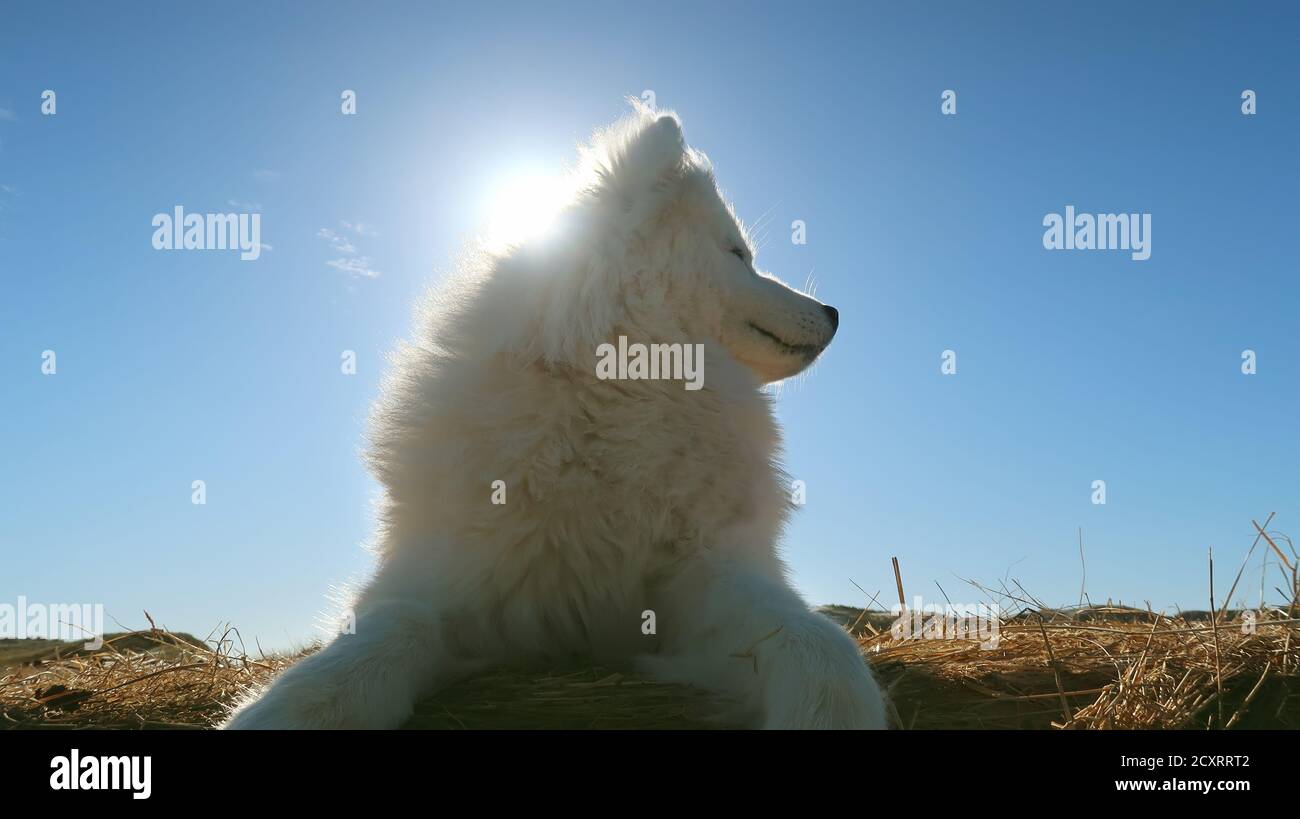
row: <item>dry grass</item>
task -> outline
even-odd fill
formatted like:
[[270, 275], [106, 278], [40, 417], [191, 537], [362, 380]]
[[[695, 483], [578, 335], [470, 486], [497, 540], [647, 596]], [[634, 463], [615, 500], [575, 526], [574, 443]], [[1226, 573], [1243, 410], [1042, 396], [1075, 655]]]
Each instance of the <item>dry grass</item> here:
[[204, 729], [218, 722], [228, 706], [247, 685], [267, 681], [297, 658], [277, 657], [254, 660], [234, 648], [230, 632], [217, 639], [203, 642], [157, 629], [108, 636], [101, 651], [84, 652], [0, 670], [0, 727], [33, 729], [88, 728], [140, 729]]
[[1188, 616], [1168, 617], [1140, 610], [1093, 607], [1067, 611], [1028, 611], [1002, 622], [997, 647], [987, 648], [966, 640], [893, 640], [887, 633], [861, 640], [880, 676], [888, 682], [900, 726], [907, 728], [1031, 729], [1036, 728], [1114, 729], [1300, 728], [1300, 620], [1278, 611], [1264, 613], [1246, 634], [1241, 621], [1213, 623]]
[[[1088, 608], [1071, 611], [1026, 612], [1001, 622], [997, 648], [982, 648], [976, 641], [948, 639], [894, 640], [887, 631], [860, 636], [863, 649], [891, 694], [900, 728], [1300, 728], [1300, 620], [1282, 611], [1265, 612], [1248, 635], [1239, 622], [1212, 623], [1190, 617], [1170, 618], [1134, 609]], [[158, 629], [116, 637], [97, 653], [11, 668], [0, 679], [0, 723], [12, 728], [208, 728], [218, 721], [229, 703], [248, 686], [266, 682], [295, 658], [248, 658], [227, 635], [201, 647]], [[421, 702], [410, 728], [717, 728], [718, 703], [701, 692], [596, 669], [540, 675], [500, 671], [462, 684]], [[152, 649], [122, 648], [127, 643], [154, 645]]]
[[[897, 639], [889, 630], [890, 615], [839, 608], [829, 613], [848, 624], [889, 693], [897, 727], [908, 729], [1197, 729], [1300, 728], [1300, 559], [1288, 558], [1276, 542], [1290, 540], [1266, 533], [1266, 520], [1259, 537], [1275, 552], [1286, 579], [1289, 605], [1255, 612], [1253, 624], [1211, 602], [1209, 611], [1173, 616], [1118, 606], [1047, 609], [1017, 587], [992, 594], [1023, 604], [1019, 614], [999, 620], [996, 646], [953, 637]], [[268, 681], [300, 656], [249, 658], [233, 628], [202, 642], [155, 628], [114, 637], [99, 651], [0, 667], [0, 726], [23, 729], [138, 728], [202, 729], [213, 726], [242, 691]], [[548, 673], [497, 672], [458, 685], [420, 702], [408, 728], [718, 728], [725, 705], [702, 692], [600, 668]]]

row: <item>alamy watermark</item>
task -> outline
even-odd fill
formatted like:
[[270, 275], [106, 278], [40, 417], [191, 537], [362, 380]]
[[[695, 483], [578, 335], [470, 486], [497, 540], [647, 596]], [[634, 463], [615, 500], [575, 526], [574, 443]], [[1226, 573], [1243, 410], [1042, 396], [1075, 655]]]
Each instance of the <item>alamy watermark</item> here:
[[186, 213], [181, 205], [176, 205], [172, 213], [157, 213], [150, 222], [155, 229], [152, 239], [153, 248], [161, 250], [240, 250], [240, 260], [250, 261], [259, 258], [263, 246], [260, 240], [260, 213]]
[[150, 799], [152, 756], [102, 756], [88, 755], [82, 756], [78, 748], [72, 748], [68, 754], [53, 757], [50, 763], [51, 773], [49, 784], [51, 790], [117, 790], [131, 792], [134, 800]]
[[704, 344], [660, 343], [628, 343], [627, 337], [619, 335], [617, 348], [613, 343], [603, 343], [597, 347], [596, 376], [601, 380], [683, 380], [687, 391], [699, 390], [703, 386]]
[[981, 649], [994, 649], [998, 647], [1000, 635], [1001, 609], [995, 604], [926, 604], [918, 595], [910, 608], [897, 604], [891, 607], [890, 613], [896, 618], [890, 628], [892, 638], [899, 641], [912, 639], [935, 640], [969, 640], [978, 642]]
[[94, 603], [67, 604], [61, 603], [50, 604], [30, 603], [25, 596], [18, 596], [16, 604], [0, 602], [0, 639], [34, 639], [71, 641], [88, 639], [84, 647], [95, 652], [103, 646], [104, 624], [104, 609], [102, 604]]
[[1046, 229], [1042, 240], [1044, 248], [1051, 250], [1130, 250], [1132, 260], [1147, 260], [1151, 254], [1152, 225], [1151, 213], [1111, 214], [1076, 213], [1073, 205], [1067, 205], [1064, 214], [1046, 213], [1042, 223]]

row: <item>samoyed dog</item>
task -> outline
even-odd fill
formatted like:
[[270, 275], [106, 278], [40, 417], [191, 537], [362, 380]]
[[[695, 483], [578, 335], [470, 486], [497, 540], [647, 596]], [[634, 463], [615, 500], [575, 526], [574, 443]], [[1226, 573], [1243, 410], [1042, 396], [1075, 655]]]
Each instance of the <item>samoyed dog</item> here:
[[[817, 358], [837, 332], [838, 312], [757, 269], [750, 241], [720, 193], [705, 155], [686, 146], [678, 117], [636, 106], [631, 116], [597, 133], [574, 168], [572, 195], [548, 233], [497, 251], [480, 253], [418, 312], [416, 336], [396, 351], [371, 423], [368, 462], [383, 490], [375, 543], [377, 571], [353, 603], [354, 626], [234, 709], [226, 728], [396, 728], [409, 717], [418, 698], [459, 679], [496, 666], [549, 668], [579, 662], [620, 666], [719, 692], [743, 723], [766, 728], [885, 728], [883, 697], [854, 641], [840, 626], [809, 609], [787, 580], [777, 547], [791, 505], [788, 479], [779, 468], [780, 441], [766, 384], [796, 375]], [[682, 367], [669, 356], [655, 379], [638, 366], [600, 369], [600, 360], [616, 343], [698, 356], [696, 384], [672, 377]]]

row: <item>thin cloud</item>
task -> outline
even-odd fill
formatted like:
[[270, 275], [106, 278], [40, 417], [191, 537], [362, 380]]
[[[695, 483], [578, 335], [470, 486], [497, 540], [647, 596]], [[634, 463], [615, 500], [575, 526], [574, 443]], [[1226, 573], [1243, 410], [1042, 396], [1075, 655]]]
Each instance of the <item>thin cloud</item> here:
[[233, 208], [244, 211], [262, 212], [262, 205], [259, 203], [246, 202], [230, 199], [227, 204]]
[[346, 257], [327, 261], [326, 264], [352, 276], [360, 278], [377, 278], [381, 273], [372, 267], [372, 261], [367, 257]]
[[17, 121], [17, 115], [13, 110], [5, 108], [0, 108], [0, 121]]
[[327, 261], [326, 265], [356, 278], [376, 278], [381, 274], [374, 267], [370, 257], [359, 254], [359, 249], [353, 237], [371, 237], [379, 235], [370, 226], [360, 222], [339, 221], [343, 233], [326, 227], [319, 228], [316, 235], [327, 242], [332, 250], [344, 256]]
[[371, 226], [361, 222], [352, 223], [341, 219], [340, 224], [344, 229], [352, 232], [360, 236], [370, 236], [372, 237], [380, 235]]
[[258, 182], [267, 183], [277, 182], [282, 176], [280, 172], [272, 169], [257, 169], [252, 174], [253, 179]]
[[354, 256], [357, 252], [357, 248], [351, 241], [344, 237], [327, 228], [322, 228], [318, 231], [317, 236], [328, 241], [333, 249], [338, 252]]

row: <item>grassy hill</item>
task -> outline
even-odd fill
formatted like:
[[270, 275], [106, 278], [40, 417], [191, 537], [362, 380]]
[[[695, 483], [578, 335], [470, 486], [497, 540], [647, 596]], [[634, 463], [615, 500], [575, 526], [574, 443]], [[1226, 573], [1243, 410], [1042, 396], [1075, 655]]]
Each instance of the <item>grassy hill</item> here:
[[[85, 648], [85, 641], [66, 641], [35, 639], [0, 639], [0, 673], [18, 666], [33, 666], [73, 657], [84, 657], [96, 653]], [[178, 654], [174, 645], [166, 643], [162, 644], [143, 633], [135, 632], [118, 632], [104, 635], [104, 643], [119, 651], [157, 652], [164, 656]], [[203, 648], [203, 641], [187, 633], [169, 633], [175, 641]]]

